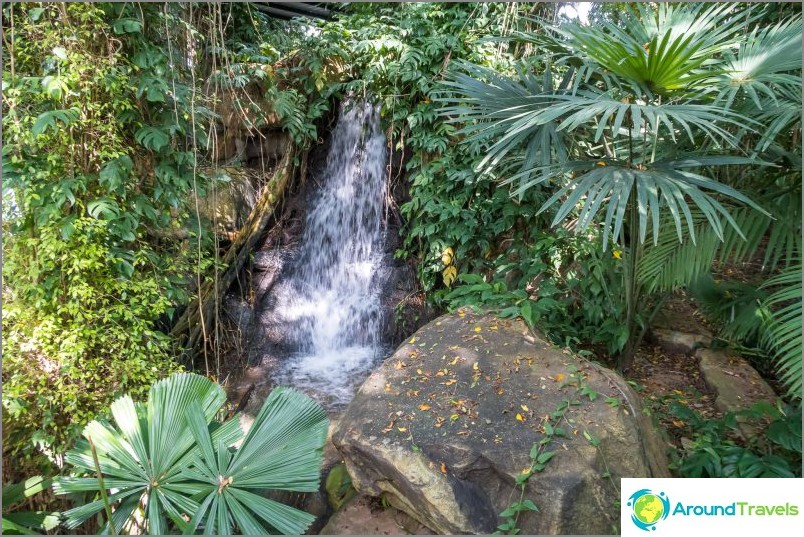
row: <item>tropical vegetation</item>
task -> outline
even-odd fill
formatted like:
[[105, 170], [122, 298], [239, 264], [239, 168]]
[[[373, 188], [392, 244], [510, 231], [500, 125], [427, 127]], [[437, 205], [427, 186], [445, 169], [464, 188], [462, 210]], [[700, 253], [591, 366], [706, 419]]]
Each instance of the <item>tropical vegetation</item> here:
[[[168, 533], [302, 533], [312, 517], [261, 496], [263, 490], [317, 491], [327, 416], [313, 402], [291, 389], [276, 388], [246, 434], [226, 410], [224, 337], [219, 309], [201, 317], [201, 343], [192, 349], [171, 332], [182, 314], [201, 308], [203, 289], [217, 289], [233, 239], [204, 207], [226, 193], [247, 164], [242, 140], [275, 128], [291, 139], [294, 170], [305, 170], [308, 151], [326, 137], [339, 102], [355, 94], [377, 101], [390, 149], [391, 212], [401, 220], [399, 260], [413, 268], [421, 294], [436, 312], [469, 306], [520, 319], [555, 343], [627, 373], [666, 302], [684, 296], [704, 315], [719, 344], [747, 357], [779, 391], [783, 402], [710, 421], [676, 400], [662, 403], [668, 419], [683, 422], [687, 448], [674, 453], [673, 470], [680, 476], [800, 476], [802, 347], [801, 8], [796, 3], [594, 3], [586, 21], [570, 17], [564, 3], [330, 3], [331, 17], [283, 20], [250, 3], [3, 3], [2, 95], [3, 251], [3, 532], [86, 531]], [[752, 419], [768, 441], [740, 441], [734, 431]]]

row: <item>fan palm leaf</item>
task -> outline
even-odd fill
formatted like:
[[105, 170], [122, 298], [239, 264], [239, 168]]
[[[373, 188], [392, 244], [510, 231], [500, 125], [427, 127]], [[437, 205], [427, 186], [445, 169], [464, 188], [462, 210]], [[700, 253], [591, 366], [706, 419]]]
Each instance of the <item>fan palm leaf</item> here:
[[[271, 529], [287, 534], [302, 533], [316, 517], [254, 494], [247, 489], [270, 489], [313, 492], [318, 489], [320, 460], [328, 426], [326, 415], [320, 406], [304, 395], [289, 389], [277, 388], [271, 394], [256, 417], [240, 449], [232, 455], [223, 443], [214, 443], [203, 421], [193, 411], [187, 415], [193, 437], [200, 448], [200, 453], [185, 472], [187, 476], [207, 484], [206, 495], [195, 517], [185, 529], [185, 533], [191, 533], [206, 516], [208, 532], [238, 526], [247, 534], [265, 534], [267, 529], [257, 520], [262, 520]], [[225, 510], [219, 509], [222, 504], [229, 507]]]
[[698, 4], [676, 5], [664, 3], [659, 5], [637, 4], [636, 9], [627, 10], [624, 15], [623, 28], [609, 22], [592, 26], [570, 24], [555, 30], [567, 38], [567, 46], [576, 54], [603, 70], [613, 73], [621, 80], [636, 86], [649, 95], [672, 93], [711, 78], [716, 73], [714, 56], [738, 41], [740, 31], [750, 20], [734, 18], [734, 7], [726, 4]]
[[[224, 468], [241, 453], [252, 453], [261, 450], [263, 455], [270, 455], [265, 437], [274, 439], [273, 466], [266, 467], [262, 459], [251, 458], [236, 476], [240, 487], [258, 489], [276, 488], [284, 490], [309, 491], [317, 484], [327, 419], [322, 409], [307, 397], [291, 390], [275, 389], [258, 415], [254, 425], [244, 439], [237, 416], [223, 423], [214, 420], [227, 398], [221, 387], [205, 377], [182, 372], [152, 385], [147, 404], [136, 403], [128, 396], [120, 397], [111, 407], [115, 426], [103, 420], [94, 420], [84, 429], [84, 436], [97, 446], [99, 468], [104, 476], [104, 486], [114, 492], [108, 499], [116, 507], [112, 516], [115, 528], [122, 528], [144, 509], [145, 529], [149, 534], [166, 534], [173, 528], [193, 533], [212, 507], [216, 515], [204, 521], [204, 531], [230, 533], [235, 527], [248, 533], [265, 533], [264, 528], [239, 512], [243, 509], [266, 513], [263, 503], [253, 501], [244, 507], [235, 500], [219, 498], [221, 472], [213, 474], [205, 470], [214, 458], [217, 470]], [[284, 506], [274, 508], [269, 527], [282, 532], [301, 533], [311, 521], [311, 516]], [[98, 492], [99, 484], [97, 478], [74, 475], [61, 478], [53, 486], [57, 494]], [[64, 457], [80, 473], [94, 475], [95, 465], [87, 441], [82, 441]], [[65, 512], [67, 528], [75, 528], [105, 508], [102, 500], [96, 500]], [[233, 445], [241, 440], [240, 448], [232, 454]], [[284, 460], [284, 465], [277, 463], [285, 455], [293, 458]], [[111, 530], [108, 521], [104, 532]]]
[[736, 52], [724, 51], [725, 59], [724, 71], [720, 76], [726, 80], [719, 97], [730, 102], [742, 93], [750, 99], [759, 111], [769, 104], [776, 105], [780, 90], [798, 92], [800, 103], [801, 76], [793, 73], [802, 69], [802, 51], [801, 47], [802, 21], [799, 16], [793, 19], [780, 22], [774, 26], [763, 28], [754, 28], [747, 38], [741, 41]]

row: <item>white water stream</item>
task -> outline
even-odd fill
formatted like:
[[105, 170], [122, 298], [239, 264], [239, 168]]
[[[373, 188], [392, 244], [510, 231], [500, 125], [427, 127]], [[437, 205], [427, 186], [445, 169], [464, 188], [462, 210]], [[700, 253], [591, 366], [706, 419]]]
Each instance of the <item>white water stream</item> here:
[[380, 129], [378, 109], [371, 104], [343, 105], [338, 123], [333, 133], [325, 169], [321, 177], [321, 189], [311, 203], [299, 252], [294, 261], [292, 274], [276, 289], [275, 312], [289, 332], [287, 336], [298, 351], [283, 361], [274, 376], [277, 383], [294, 386], [326, 396], [336, 403], [347, 402], [372, 365], [382, 357], [380, 280], [387, 268], [383, 266], [384, 202], [386, 194], [386, 139]]

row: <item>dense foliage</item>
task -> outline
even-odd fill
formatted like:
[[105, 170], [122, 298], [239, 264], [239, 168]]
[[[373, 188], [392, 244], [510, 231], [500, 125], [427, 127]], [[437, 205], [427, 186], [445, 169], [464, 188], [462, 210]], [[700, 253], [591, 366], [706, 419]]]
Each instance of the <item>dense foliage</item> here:
[[[192, 303], [193, 293], [220, 268], [216, 261], [220, 239], [203, 207], [205, 197], [215, 199], [227, 176], [214, 168], [241, 129], [253, 131], [273, 121], [287, 130], [301, 147], [317, 137], [312, 121], [326, 109], [326, 100], [287, 86], [284, 80], [297, 77], [298, 62], [291, 61], [259, 37], [271, 24], [240, 5], [55, 3], [4, 5], [3, 96], [3, 314], [3, 383], [4, 455], [18, 461], [44, 451], [55, 462], [84, 425], [121, 393], [143, 394], [154, 381], [178, 369], [181, 352], [166, 334], [180, 311]], [[205, 373], [219, 373], [219, 363], [205, 362]]]
[[[556, 208], [551, 227], [564, 223], [578, 233], [600, 235], [604, 252], [610, 245], [623, 256], [624, 338], [619, 365], [627, 368], [648, 324], [650, 295], [689, 284], [708, 270], [720, 248], [719, 259], [726, 260], [738, 249], [744, 258], [753, 254], [769, 226], [771, 213], [735, 187], [766, 194], [772, 184], [768, 204], [788, 203], [787, 194], [800, 186], [785, 153], [796, 151], [774, 137], [801, 127], [787, 109], [801, 93], [801, 57], [797, 41], [801, 28], [800, 16], [748, 33], [748, 28], [763, 16], [759, 11], [738, 6], [693, 4], [686, 6], [640, 5], [621, 12], [621, 27], [609, 22], [594, 26], [572, 23], [545, 26], [543, 33], [524, 33], [517, 37], [543, 50], [539, 67], [512, 79], [484, 66], [467, 64], [448, 81], [443, 113], [462, 123], [469, 142], [486, 142], [487, 152], [479, 167], [502, 173], [516, 196], [546, 187], [551, 196], [538, 211]], [[800, 222], [786, 220], [772, 229], [765, 259], [792, 265], [801, 254]], [[768, 172], [762, 168], [775, 160], [779, 169]]]
[[[276, 20], [246, 3], [12, 3], [3, 5], [3, 463], [14, 460], [12, 480], [52, 471], [89, 421], [107, 417], [111, 403], [125, 392], [138, 399], [159, 379], [194, 364], [210, 376], [221, 374], [213, 321], [205, 329], [203, 363], [192, 364], [168, 333], [181, 311], [198, 306], [197, 290], [217, 277], [225, 241], [204, 205], [227, 187], [227, 177], [248, 159], [244, 147], [270, 129], [283, 130], [297, 147], [297, 161], [321, 136], [329, 111], [348, 96], [365, 96], [378, 102], [392, 153], [388, 161], [392, 192], [401, 193], [402, 245], [396, 255], [415, 266], [422, 291], [438, 310], [471, 305], [520, 318], [555, 342], [625, 368], [666, 298], [681, 289], [689, 293], [716, 328], [718, 339], [750, 356], [765, 375], [779, 379], [793, 408], [763, 413], [771, 443], [747, 446], [731, 442], [732, 419], [707, 425], [685, 415], [698, 428], [693, 447], [676, 462], [682, 475], [784, 475], [800, 456], [792, 440], [801, 430], [788, 429], [801, 398], [801, 17], [799, 5], [604, 3], [592, 7], [592, 26], [565, 17], [553, 3], [451, 3], [349, 4], [332, 6], [332, 20]], [[247, 520], [198, 516], [198, 524], [224, 531]], [[184, 523], [165, 513], [154, 518], [155, 529]], [[201, 427], [195, 427], [194, 440], [207, 447]], [[210, 465], [224, 452], [212, 443]]]

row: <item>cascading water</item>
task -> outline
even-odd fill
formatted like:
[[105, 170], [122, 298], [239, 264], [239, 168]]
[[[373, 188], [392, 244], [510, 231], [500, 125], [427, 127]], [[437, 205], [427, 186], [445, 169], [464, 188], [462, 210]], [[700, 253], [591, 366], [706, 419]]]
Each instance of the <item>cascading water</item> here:
[[357, 384], [363, 380], [370, 367], [382, 356], [381, 328], [382, 316], [380, 282], [386, 270], [383, 257], [384, 227], [383, 210], [386, 193], [386, 139], [379, 126], [378, 108], [363, 102], [343, 105], [337, 126], [334, 130], [320, 190], [311, 203], [298, 253], [293, 262], [294, 268], [275, 290], [274, 315], [281, 319], [290, 348], [297, 350], [281, 363], [274, 376], [276, 382], [306, 389], [336, 404], [348, 402]]

